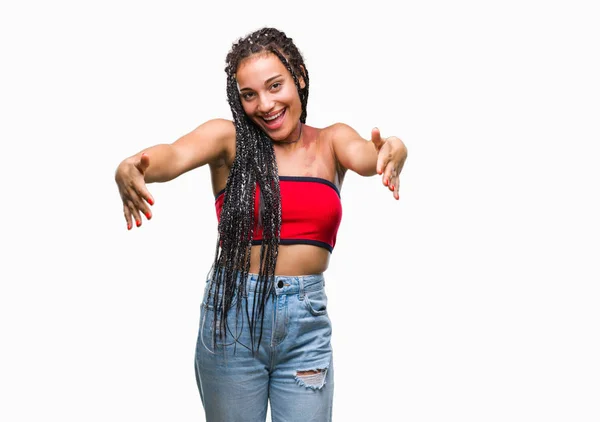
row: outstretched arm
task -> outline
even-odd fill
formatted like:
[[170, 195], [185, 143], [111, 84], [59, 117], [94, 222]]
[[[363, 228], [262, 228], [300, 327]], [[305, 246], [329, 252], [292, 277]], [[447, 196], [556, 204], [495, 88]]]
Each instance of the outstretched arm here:
[[382, 139], [379, 129], [374, 128], [371, 133], [371, 140], [369, 141], [363, 138], [352, 128], [346, 124], [338, 123], [331, 127], [332, 133], [332, 145], [336, 159], [342, 168], [351, 170], [363, 176], [372, 176], [376, 174], [382, 175], [382, 182], [393, 194], [395, 199], [399, 199], [399, 177], [407, 156], [407, 149], [402, 140], [394, 136]]
[[181, 137], [171, 144], [161, 144], [145, 149], [121, 162], [115, 171], [115, 178], [123, 203], [123, 209], [128, 229], [132, 228], [132, 219], [138, 227], [142, 224], [141, 214], [145, 215], [147, 219], [151, 218], [150, 205], [154, 205], [154, 199], [146, 187], [146, 183], [169, 181], [188, 171], [206, 164], [215, 163], [221, 160], [228, 160], [235, 155], [235, 128], [231, 121], [216, 118], [201, 125], [191, 132]]

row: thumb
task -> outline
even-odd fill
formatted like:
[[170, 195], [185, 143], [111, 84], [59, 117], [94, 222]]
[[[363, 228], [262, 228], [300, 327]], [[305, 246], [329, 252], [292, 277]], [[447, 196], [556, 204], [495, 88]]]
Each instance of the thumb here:
[[371, 134], [371, 139], [378, 152], [385, 142], [382, 140], [380, 132], [378, 128], [373, 128]]
[[149, 166], [150, 162], [148, 155], [144, 153], [142, 153], [139, 163], [136, 166], [141, 173], [143, 174]]

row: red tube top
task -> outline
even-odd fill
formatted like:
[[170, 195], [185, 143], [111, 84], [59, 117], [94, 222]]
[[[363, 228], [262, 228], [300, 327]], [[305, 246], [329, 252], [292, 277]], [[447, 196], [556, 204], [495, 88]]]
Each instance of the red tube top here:
[[[310, 177], [280, 176], [280, 185], [282, 217], [280, 244], [284, 245], [301, 244], [307, 244], [322, 247], [332, 252], [336, 242], [336, 238], [342, 215], [342, 210], [339, 191], [335, 185], [326, 179]], [[222, 210], [224, 199], [224, 190], [217, 194], [215, 203], [218, 221]], [[262, 243], [262, 228], [255, 226], [252, 244], [257, 245]], [[257, 186], [255, 197], [255, 212], [254, 221], [258, 222], [259, 196], [259, 187]]]

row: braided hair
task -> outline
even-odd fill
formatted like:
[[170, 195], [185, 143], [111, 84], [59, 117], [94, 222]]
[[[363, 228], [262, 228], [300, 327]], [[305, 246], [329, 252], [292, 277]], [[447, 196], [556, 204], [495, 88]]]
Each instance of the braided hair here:
[[[262, 337], [265, 304], [273, 287], [281, 226], [281, 203], [278, 171], [272, 139], [244, 113], [235, 73], [243, 59], [256, 54], [274, 54], [289, 71], [296, 85], [302, 108], [300, 123], [306, 123], [309, 77], [301, 54], [291, 39], [285, 33], [273, 28], [262, 28], [236, 41], [226, 57], [227, 95], [236, 131], [236, 155], [227, 181], [219, 224], [215, 258], [209, 283], [207, 303], [212, 303], [213, 312], [213, 347], [218, 335], [222, 340], [232, 328], [227, 326], [227, 316], [232, 307], [233, 299], [237, 295], [236, 316], [245, 311], [249, 326], [252, 351], [258, 350]], [[253, 233], [258, 224], [262, 227], [263, 239], [260, 250], [260, 261], [257, 288], [251, 308], [246, 300], [244, 310], [242, 304], [249, 272]], [[260, 187], [260, 204], [259, 221], [254, 222], [256, 184]], [[238, 329], [236, 321], [235, 338]], [[304, 86], [299, 83], [302, 79]]]

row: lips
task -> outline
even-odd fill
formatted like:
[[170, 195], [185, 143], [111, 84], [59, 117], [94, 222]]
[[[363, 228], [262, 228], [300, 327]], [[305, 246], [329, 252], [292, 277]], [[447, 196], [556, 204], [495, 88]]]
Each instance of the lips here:
[[282, 124], [286, 114], [287, 109], [283, 109], [283, 110], [269, 116], [263, 116], [262, 119], [266, 127], [271, 130], [275, 130], [279, 128]]
[[271, 113], [270, 115], [266, 116], [265, 116], [262, 118], [268, 121], [271, 121], [278, 117], [284, 110], [284, 109], [281, 110], [275, 113]]

